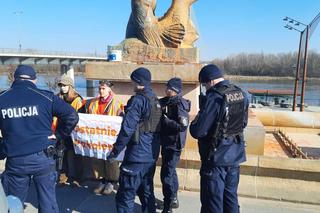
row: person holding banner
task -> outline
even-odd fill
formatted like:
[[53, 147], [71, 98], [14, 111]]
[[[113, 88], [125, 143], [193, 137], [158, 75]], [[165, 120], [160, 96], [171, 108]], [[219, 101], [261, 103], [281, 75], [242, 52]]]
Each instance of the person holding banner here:
[[126, 106], [125, 113], [119, 134], [111, 152], [107, 159], [112, 162], [120, 154], [122, 150], [126, 149], [123, 161], [120, 168], [119, 187], [116, 196], [116, 206], [118, 213], [129, 213], [134, 212], [134, 202], [136, 193], [139, 196], [142, 207], [142, 212], [147, 213], [155, 213], [155, 201], [153, 180], [156, 166], [156, 161], [158, 158], [160, 149], [159, 134], [160, 120], [162, 113], [161, 107], [157, 98], [151, 88], [151, 74], [149, 70], [145, 68], [138, 68], [131, 73], [131, 79], [134, 84], [135, 95], [131, 97]]
[[[62, 141], [58, 141], [57, 145], [57, 149], [62, 152], [62, 156], [58, 156], [62, 159], [62, 165], [58, 165], [58, 170], [61, 170], [62, 173], [59, 176], [59, 180], [58, 185], [62, 186], [68, 183], [73, 186], [80, 187], [81, 178], [82, 174], [82, 156], [76, 155], [74, 150], [72, 138], [69, 137]], [[83, 103], [83, 99], [78, 93], [75, 89], [74, 82], [72, 78], [65, 74], [61, 76], [61, 77], [58, 83], [60, 90], [58, 96], [63, 99], [67, 103], [68, 103], [78, 112], [83, 113], [85, 112], [85, 108]], [[58, 122], [58, 120], [54, 117], [53, 125], [53, 129], [55, 129]]]
[[[113, 83], [107, 80], [103, 80], [99, 82], [99, 96], [86, 102], [86, 109], [89, 114], [96, 114], [112, 116], [122, 116], [124, 112], [124, 105], [119, 101], [115, 99], [114, 94], [112, 90]], [[117, 161], [111, 163], [102, 159], [90, 158], [90, 163], [92, 167], [94, 173], [97, 174], [100, 183], [93, 193], [107, 195], [112, 193], [114, 186], [118, 181], [119, 177], [119, 162]]]

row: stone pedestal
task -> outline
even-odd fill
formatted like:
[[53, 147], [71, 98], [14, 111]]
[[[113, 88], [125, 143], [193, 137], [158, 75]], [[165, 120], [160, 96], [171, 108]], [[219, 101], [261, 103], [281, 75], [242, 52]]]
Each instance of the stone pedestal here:
[[151, 46], [146, 44], [142, 42], [137, 39], [126, 39], [120, 44], [116, 46], [108, 46], [109, 51], [114, 50], [122, 50], [122, 60], [125, 61], [137, 62], [138, 63], [147, 61], [151, 62], [172, 63], [199, 63], [199, 48], [163, 48]]
[[180, 77], [183, 82], [183, 97], [191, 101], [191, 115], [195, 115], [198, 110], [198, 96], [200, 92], [199, 85], [197, 81], [198, 77], [198, 73], [201, 68], [201, 64], [182, 64], [180, 65], [168, 63], [164, 63], [158, 64], [152, 63], [142, 64], [118, 62], [98, 62], [94, 63], [90, 63], [86, 64], [85, 70], [85, 74], [87, 79], [94, 79], [99, 80], [106, 79], [114, 82], [114, 87], [113, 89], [116, 94], [125, 104], [133, 93], [133, 86], [130, 82], [130, 75], [133, 70], [141, 66], [145, 67], [151, 71], [152, 75], [152, 87], [155, 93], [160, 97], [164, 96], [165, 92], [166, 84], [169, 79], [173, 77]]
[[249, 111], [249, 115], [247, 127], [245, 128], [244, 133], [246, 144], [246, 151], [248, 154], [263, 155], [264, 155], [265, 132], [265, 129], [263, 125], [254, 113], [250, 110]]

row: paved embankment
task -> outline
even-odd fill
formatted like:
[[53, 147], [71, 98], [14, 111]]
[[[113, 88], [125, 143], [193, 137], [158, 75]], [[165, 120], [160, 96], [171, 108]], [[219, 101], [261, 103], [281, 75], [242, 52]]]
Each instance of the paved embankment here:
[[[251, 155], [247, 155], [247, 161], [241, 165], [241, 173], [239, 189], [239, 194], [242, 195], [251, 197], [290, 201], [294, 202], [305, 203], [320, 204], [320, 160], [310, 160], [286, 158], [279, 158]], [[200, 191], [200, 178], [199, 171], [200, 167], [199, 154], [195, 151], [191, 150], [187, 150], [182, 154], [182, 158], [178, 166], [178, 175], [180, 183], [180, 188], [184, 190], [196, 191]], [[159, 166], [156, 173], [155, 182], [156, 186], [161, 186], [159, 174], [160, 168]]]
[[[93, 189], [91, 185], [87, 188], [78, 188], [66, 187], [57, 189], [57, 198], [59, 206], [61, 212], [65, 213], [70, 212], [95, 213], [102, 213], [106, 212], [111, 213], [116, 213], [115, 202], [115, 193], [109, 196], [100, 196], [92, 193]], [[301, 204], [289, 202], [257, 199], [254, 198], [240, 197], [239, 200], [241, 212], [246, 213], [316, 213], [320, 212], [320, 205]], [[195, 213], [200, 212], [200, 206], [201, 208], [199, 192], [179, 191], [180, 208], [173, 211], [179, 213]], [[36, 207], [35, 190], [32, 189], [27, 202], [27, 208], [25, 209], [25, 213], [36, 213], [37, 211]], [[137, 197], [135, 204], [136, 209], [135, 212], [140, 213], [141, 206]], [[155, 192], [157, 198], [162, 199], [161, 189], [157, 188]], [[157, 212], [162, 212], [158, 210]]]
[[[257, 198], [279, 200], [289, 201], [299, 203], [307, 203], [320, 205], [320, 160], [289, 159], [283, 158], [277, 158], [252, 155], [247, 155], [247, 161], [241, 165], [241, 173], [239, 189], [239, 195]], [[180, 189], [188, 191], [199, 191], [200, 187], [200, 177], [199, 172], [200, 164], [198, 152], [193, 150], [185, 150], [182, 154], [180, 162], [178, 166], [178, 174], [180, 185]], [[154, 180], [157, 187], [161, 186], [159, 174], [160, 172], [160, 158], [159, 160], [156, 175]], [[3, 160], [0, 163], [0, 170], [4, 169]]]

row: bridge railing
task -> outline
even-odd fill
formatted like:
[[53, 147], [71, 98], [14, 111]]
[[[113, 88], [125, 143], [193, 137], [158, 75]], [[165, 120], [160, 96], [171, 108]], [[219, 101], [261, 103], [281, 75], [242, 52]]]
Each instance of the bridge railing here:
[[90, 57], [94, 57], [105, 58], [108, 56], [104, 55], [95, 53], [79, 53], [73, 52], [55, 51], [48, 51], [32, 49], [20, 49], [22, 50], [11, 48], [0, 48], [0, 53], [10, 54], [25, 55], [23, 54], [34, 55], [50, 55], [67, 56], [71, 56]]

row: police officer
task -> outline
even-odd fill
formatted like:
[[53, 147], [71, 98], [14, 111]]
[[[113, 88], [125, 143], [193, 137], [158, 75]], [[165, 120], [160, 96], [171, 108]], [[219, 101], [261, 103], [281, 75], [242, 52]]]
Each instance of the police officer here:
[[[36, 87], [36, 72], [32, 67], [24, 65], [19, 65], [14, 74], [14, 81], [11, 88], [0, 94], [0, 128], [2, 133], [5, 153], [7, 156], [5, 170], [2, 176], [2, 184], [7, 195], [12, 195], [17, 196], [23, 203], [26, 199], [32, 178], [36, 188], [38, 200], [38, 206], [39, 212], [59, 212], [56, 200], [55, 191], [56, 173], [54, 156], [56, 139], [60, 139], [68, 137], [78, 121], [78, 116], [74, 109], [69, 105], [49, 91], [41, 90]], [[55, 135], [52, 134], [51, 126], [54, 115], [58, 118], [59, 122]]]
[[131, 73], [131, 79], [134, 84], [135, 95], [130, 98], [125, 109], [125, 113], [120, 131], [118, 137], [111, 153], [107, 160], [112, 161], [126, 147], [124, 158], [120, 168], [119, 187], [116, 196], [116, 205], [118, 213], [129, 213], [134, 212], [134, 201], [136, 193], [139, 197], [142, 205], [142, 212], [151, 213], [155, 213], [155, 201], [153, 179], [155, 171], [156, 161], [159, 155], [160, 148], [159, 137], [158, 133], [160, 124], [161, 113], [161, 108], [157, 98], [151, 88], [151, 74], [149, 70], [145, 68], [138, 68]]
[[161, 122], [161, 143], [162, 147], [161, 151], [162, 159], [161, 174], [162, 189], [164, 198], [163, 209], [163, 213], [172, 212], [171, 208], [179, 208], [179, 203], [177, 198], [177, 194], [179, 186], [178, 179], [176, 171], [176, 167], [180, 159], [181, 152], [185, 145], [187, 129], [189, 122], [190, 101], [183, 98], [182, 95], [182, 82], [180, 78], [172, 78], [167, 82], [166, 97], [160, 99], [160, 103], [163, 110], [163, 116]]
[[202, 68], [199, 74], [199, 81], [206, 89], [206, 100], [197, 115], [195, 119], [190, 126], [190, 132], [193, 137], [197, 139], [202, 163], [200, 171], [201, 179], [201, 213], [238, 213], [239, 209], [237, 191], [239, 180], [239, 164], [246, 160], [245, 151], [245, 144], [243, 136], [243, 129], [247, 126], [248, 112], [248, 100], [246, 94], [238, 87], [229, 83], [228, 81], [224, 80], [222, 72], [217, 66], [211, 64]]

